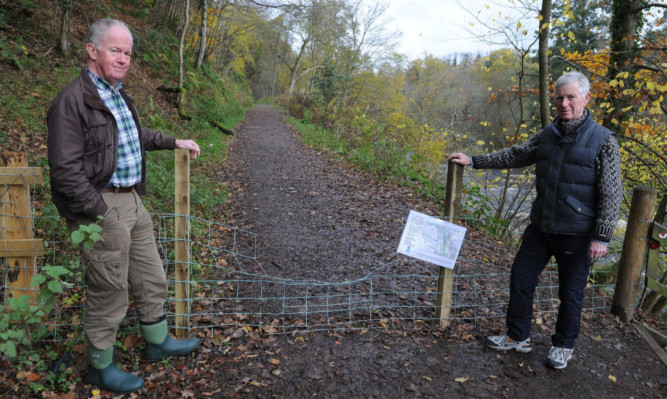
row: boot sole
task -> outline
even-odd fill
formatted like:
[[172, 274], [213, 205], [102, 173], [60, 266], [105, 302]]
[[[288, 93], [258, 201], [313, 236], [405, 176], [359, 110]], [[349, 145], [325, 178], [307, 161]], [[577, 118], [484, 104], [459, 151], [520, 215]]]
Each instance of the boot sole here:
[[99, 383], [91, 380], [92, 379], [88, 378], [87, 381], [89, 384], [94, 385], [106, 391], [119, 394], [129, 394], [137, 391], [141, 389], [145, 386], [145, 381], [142, 385], [135, 389], [120, 391], [122, 390], [114, 390]]
[[506, 348], [508, 347], [503, 347], [487, 345], [490, 348], [495, 350], [504, 351], [516, 350], [517, 352], [524, 353], [528, 353], [532, 351], [532, 348], [512, 347]]

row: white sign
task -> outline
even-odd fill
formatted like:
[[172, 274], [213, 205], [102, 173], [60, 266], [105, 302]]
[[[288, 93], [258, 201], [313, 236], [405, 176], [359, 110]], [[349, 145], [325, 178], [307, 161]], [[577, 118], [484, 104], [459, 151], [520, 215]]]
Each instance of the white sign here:
[[453, 269], [466, 232], [466, 228], [411, 210], [398, 247], [398, 253], [436, 264], [443, 267]]

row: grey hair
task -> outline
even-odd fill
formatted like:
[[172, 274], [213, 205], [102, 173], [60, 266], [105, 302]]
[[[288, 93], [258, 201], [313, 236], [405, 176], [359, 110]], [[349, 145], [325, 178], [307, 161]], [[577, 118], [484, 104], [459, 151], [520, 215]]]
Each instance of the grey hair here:
[[104, 18], [96, 21], [89, 27], [88, 42], [94, 44], [97, 48], [101, 47], [103, 41], [106, 37], [110, 29], [116, 26], [119, 26], [126, 30], [130, 35], [132, 37], [131, 31], [125, 23], [121, 21], [113, 19], [108, 18]]
[[583, 73], [576, 71], [571, 71], [564, 74], [557, 79], [554, 85], [554, 97], [556, 91], [559, 87], [567, 85], [573, 83], [578, 83], [581, 96], [584, 97], [589, 93], [590, 89], [590, 83], [587, 77]]

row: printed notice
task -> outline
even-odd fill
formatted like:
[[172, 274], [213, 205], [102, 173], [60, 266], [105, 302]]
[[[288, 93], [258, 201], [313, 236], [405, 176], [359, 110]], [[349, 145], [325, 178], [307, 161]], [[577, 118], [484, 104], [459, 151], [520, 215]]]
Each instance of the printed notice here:
[[442, 267], [453, 269], [466, 232], [466, 228], [411, 210], [398, 247], [398, 253], [436, 264]]

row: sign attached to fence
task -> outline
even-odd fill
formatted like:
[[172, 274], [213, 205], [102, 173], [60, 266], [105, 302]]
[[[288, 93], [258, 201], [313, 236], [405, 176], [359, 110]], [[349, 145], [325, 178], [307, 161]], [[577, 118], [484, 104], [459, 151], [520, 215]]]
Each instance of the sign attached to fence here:
[[397, 252], [405, 255], [436, 264], [442, 267], [453, 269], [466, 232], [466, 228], [411, 210], [399, 244]]

